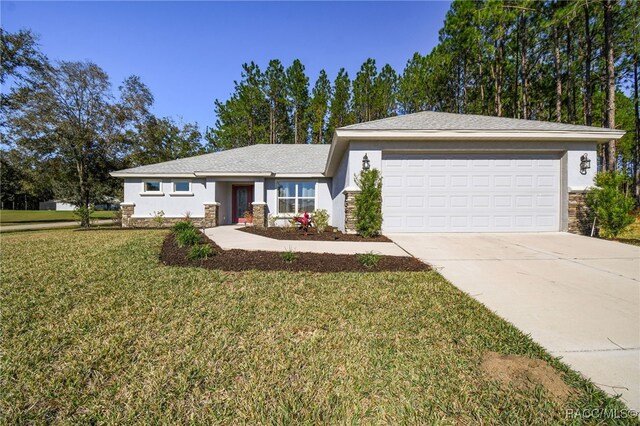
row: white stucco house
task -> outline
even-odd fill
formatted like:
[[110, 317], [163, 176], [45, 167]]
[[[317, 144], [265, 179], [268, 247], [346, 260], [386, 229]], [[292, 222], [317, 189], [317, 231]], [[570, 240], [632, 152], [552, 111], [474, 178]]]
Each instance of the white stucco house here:
[[585, 189], [591, 185], [596, 172], [597, 144], [623, 137], [624, 131], [603, 128], [505, 118], [431, 112], [421, 112], [342, 127], [336, 130], [331, 145], [255, 145], [118, 171], [111, 174], [124, 179], [123, 226], [146, 226], [157, 211], [163, 211], [169, 224], [188, 215], [202, 226], [216, 226], [237, 223], [247, 209], [253, 212], [255, 226], [266, 226], [268, 215], [283, 219], [303, 210], [327, 209], [332, 225], [344, 231], [353, 231], [353, 199], [358, 190], [353, 177], [361, 171], [365, 154], [371, 167], [381, 170], [383, 185], [383, 232], [503, 232], [578, 231], [578, 216]]

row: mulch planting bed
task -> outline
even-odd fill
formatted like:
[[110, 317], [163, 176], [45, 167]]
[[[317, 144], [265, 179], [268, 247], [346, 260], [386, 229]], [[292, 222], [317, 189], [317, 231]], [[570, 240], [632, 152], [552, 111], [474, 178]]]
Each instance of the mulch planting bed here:
[[280, 240], [297, 240], [320, 241], [340, 241], [363, 242], [392, 242], [386, 237], [381, 235], [374, 237], [366, 238], [356, 234], [345, 234], [332, 228], [328, 228], [324, 232], [320, 233], [315, 229], [310, 229], [306, 236], [303, 231], [296, 229], [289, 229], [281, 227], [257, 228], [253, 226], [246, 226], [238, 229], [238, 230], [269, 238]]
[[342, 255], [322, 253], [296, 253], [297, 259], [292, 262], [285, 262], [281, 257], [279, 252], [237, 250], [223, 250], [207, 237], [202, 235], [200, 244], [207, 244], [211, 246], [215, 254], [207, 259], [203, 260], [189, 260], [187, 256], [191, 247], [179, 247], [172, 232], [164, 240], [159, 259], [166, 265], [173, 266], [199, 267], [210, 269], [229, 271], [244, 271], [248, 270], [279, 271], [340, 272], [359, 272], [404, 271], [408, 272], [421, 271], [427, 271], [431, 269], [428, 265], [412, 257], [381, 256], [377, 265], [369, 268], [362, 265], [356, 255]]

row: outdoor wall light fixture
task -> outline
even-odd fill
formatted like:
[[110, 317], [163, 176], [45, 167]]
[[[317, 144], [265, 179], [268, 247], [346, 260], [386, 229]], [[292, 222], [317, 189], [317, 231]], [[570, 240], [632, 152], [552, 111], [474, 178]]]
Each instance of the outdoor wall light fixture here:
[[580, 172], [583, 176], [587, 174], [587, 170], [590, 169], [591, 165], [591, 161], [588, 157], [587, 152], [580, 157]]
[[362, 160], [362, 169], [365, 170], [365, 171], [370, 169], [370, 161], [367, 154], [365, 154]]

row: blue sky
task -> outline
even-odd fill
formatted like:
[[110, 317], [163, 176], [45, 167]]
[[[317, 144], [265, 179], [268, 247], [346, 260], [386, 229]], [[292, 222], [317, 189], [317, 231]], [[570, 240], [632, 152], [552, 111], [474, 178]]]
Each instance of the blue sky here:
[[155, 96], [154, 113], [160, 116], [182, 117], [185, 121], [197, 121], [202, 129], [215, 123], [213, 103], [216, 98], [226, 99], [233, 90], [233, 81], [240, 78], [241, 64], [254, 60], [264, 69], [269, 59], [279, 58], [287, 67], [296, 57], [303, 61], [312, 86], [321, 68], [325, 68], [332, 81], [340, 67], [345, 67], [352, 78], [367, 57], [375, 58], [379, 67], [388, 62], [400, 73], [413, 52], [428, 53], [436, 44], [449, 2], [200, 2], [21, 2], [1, 1], [1, 25], [10, 33], [27, 27], [40, 36], [41, 49], [52, 60], [90, 60], [102, 67], [110, 76], [115, 88], [127, 75], [138, 74]]

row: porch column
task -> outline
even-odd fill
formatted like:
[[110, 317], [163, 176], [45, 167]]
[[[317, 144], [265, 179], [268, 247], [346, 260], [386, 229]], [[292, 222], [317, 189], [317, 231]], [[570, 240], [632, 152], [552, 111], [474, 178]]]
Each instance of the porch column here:
[[216, 181], [212, 178], [206, 178], [206, 191], [209, 199], [214, 200], [212, 201], [203, 203], [204, 205], [204, 214], [203, 227], [207, 228], [214, 227], [218, 226], [219, 222], [219, 216], [220, 204], [217, 200], [216, 189]]
[[131, 202], [122, 202], [120, 204], [122, 216], [121, 214], [121, 226], [125, 228], [134, 227], [131, 219], [134, 213], [135, 203]]
[[257, 178], [254, 182], [254, 201], [252, 202], [253, 218], [253, 223], [255, 227], [260, 228], [267, 228], [267, 205], [265, 201], [265, 187], [263, 178]]
[[576, 234], [589, 235], [591, 231], [592, 224], [589, 218], [589, 209], [586, 203], [586, 190], [580, 190], [576, 191], [569, 191], [568, 196], [568, 232]]

